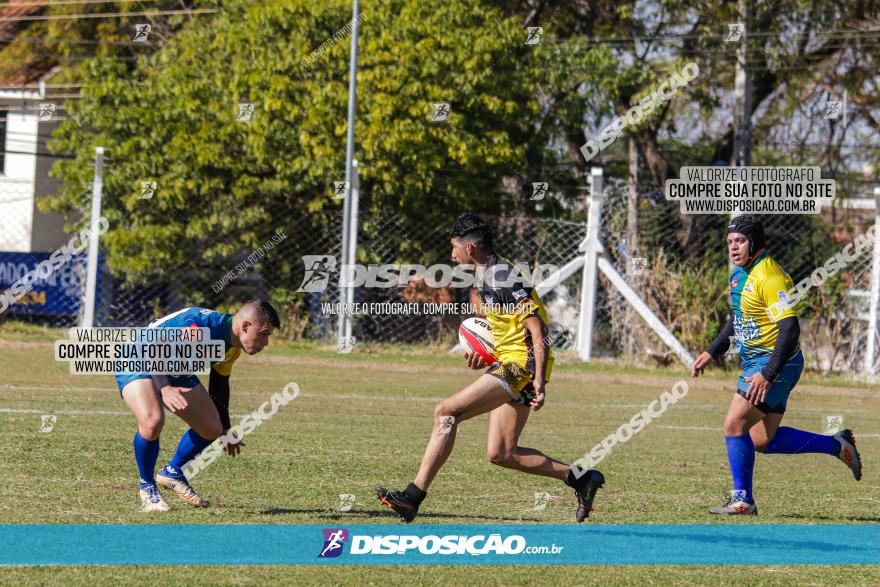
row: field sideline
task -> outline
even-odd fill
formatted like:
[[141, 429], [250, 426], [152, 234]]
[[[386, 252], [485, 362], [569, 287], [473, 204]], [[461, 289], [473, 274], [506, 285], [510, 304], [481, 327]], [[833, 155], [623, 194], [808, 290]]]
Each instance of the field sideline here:
[[[437, 348], [357, 346], [351, 355], [338, 355], [330, 345], [276, 342], [260, 356], [240, 358], [233, 373], [231, 411], [240, 417], [295, 380], [303, 393], [247, 438], [242, 457], [222, 457], [194, 480], [194, 486], [213, 503], [211, 509], [192, 510], [167, 493], [172, 513], [148, 516], [137, 512], [136, 475], [130, 449], [134, 423], [109, 376], [69, 376], [66, 364], [54, 362], [52, 341], [66, 336], [65, 331], [8, 324], [0, 328], [0, 447], [3, 451], [0, 523], [171, 523], [338, 524], [395, 522], [391, 512], [378, 506], [371, 491], [378, 481], [396, 488], [412, 480], [430, 430], [433, 404], [474, 379], [462, 360]], [[842, 415], [846, 426], [854, 428], [865, 463], [864, 477], [858, 484], [840, 461], [822, 455], [757, 455], [755, 482], [759, 519], [719, 519], [703, 513], [731, 488], [721, 426], [736, 373], [717, 370], [694, 382], [684, 368], [645, 369], [600, 363], [583, 365], [562, 354], [554, 371], [545, 408], [530, 418], [522, 442], [567, 461], [576, 459], [681, 378], [691, 386], [687, 396], [625, 445], [620, 446], [600, 465], [608, 480], [591, 519], [599, 523], [877, 523], [880, 519], [880, 478], [872, 464], [880, 446], [880, 397], [867, 385], [814, 375], [806, 377], [789, 402], [788, 425], [819, 431], [826, 415]], [[522, 567], [500, 577], [493, 567], [290, 567], [104, 567], [4, 568], [4, 582], [45, 583], [66, 573], [65, 580], [78, 583], [163, 581], [172, 584], [237, 584], [263, 582], [310, 584], [461, 584], [562, 584], [863, 584], [880, 584], [880, 570], [875, 567]], [[485, 460], [485, 416], [462, 424], [454, 451], [422, 507], [419, 523], [573, 523], [575, 499], [559, 482], [494, 467]], [[163, 436], [160, 465], [169, 458], [185, 425], [169, 413]], [[532, 511], [535, 491], [551, 494], [545, 511]], [[357, 496], [351, 512], [336, 511], [342, 493]], [[52, 432], [39, 432], [43, 414], [58, 416]]]

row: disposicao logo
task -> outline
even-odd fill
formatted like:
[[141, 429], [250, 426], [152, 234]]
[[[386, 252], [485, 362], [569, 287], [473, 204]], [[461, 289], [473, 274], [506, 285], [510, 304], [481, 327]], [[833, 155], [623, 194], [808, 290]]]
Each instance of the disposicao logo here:
[[323, 528], [324, 542], [323, 547], [318, 556], [320, 558], [333, 558], [338, 557], [342, 554], [344, 544], [349, 536], [348, 530], [343, 528]]
[[324, 538], [323, 547], [318, 556], [320, 558], [333, 558], [341, 556], [348, 542], [348, 555], [469, 555], [474, 556], [497, 555], [559, 555], [565, 546], [550, 545], [528, 546], [524, 536], [518, 535], [503, 536], [497, 533], [474, 535], [440, 535], [430, 534], [425, 536], [413, 535], [368, 535], [352, 534], [346, 528], [324, 528], [323, 533]]

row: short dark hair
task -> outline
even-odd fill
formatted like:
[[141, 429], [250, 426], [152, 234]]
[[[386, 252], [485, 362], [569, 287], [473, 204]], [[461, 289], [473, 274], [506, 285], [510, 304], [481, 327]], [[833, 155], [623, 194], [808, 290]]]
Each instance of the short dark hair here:
[[273, 306], [267, 301], [258, 298], [254, 298], [249, 300], [238, 310], [237, 314], [251, 314], [262, 323], [269, 323], [275, 328], [280, 328], [280, 320], [277, 312]]
[[486, 250], [493, 250], [493, 229], [491, 225], [481, 217], [472, 213], [466, 213], [461, 215], [457, 218], [450, 231], [450, 236], [454, 238], [471, 239], [474, 244], [479, 248]]

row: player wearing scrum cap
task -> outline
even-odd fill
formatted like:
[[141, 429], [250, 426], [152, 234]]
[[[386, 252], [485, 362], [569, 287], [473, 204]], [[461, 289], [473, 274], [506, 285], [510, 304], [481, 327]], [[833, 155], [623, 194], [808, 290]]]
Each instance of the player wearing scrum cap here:
[[709, 510], [713, 514], [758, 514], [752, 491], [752, 480], [756, 451], [768, 454], [822, 453], [837, 457], [850, 468], [857, 481], [861, 478], [861, 462], [852, 431], [843, 430], [833, 435], [823, 435], [788, 427], [780, 427], [789, 395], [799, 379], [804, 365], [804, 358], [799, 345], [800, 330], [794, 301], [786, 295], [793, 287], [792, 279], [767, 252], [764, 228], [758, 216], [745, 215], [733, 219], [728, 227], [727, 244], [728, 252], [735, 267], [730, 278], [732, 314], [711, 346], [697, 358], [692, 368], [692, 377], [697, 377], [712, 360], [726, 352], [734, 338], [742, 359], [742, 371], [724, 423], [725, 440], [733, 482], [733, 490], [723, 505]]
[[[416, 477], [403, 491], [390, 491], [381, 486], [377, 487], [377, 495], [381, 503], [391, 508], [407, 523], [414, 519], [430, 485], [452, 451], [458, 426], [464, 420], [489, 412], [488, 457], [490, 463], [532, 474], [558, 478], [574, 490], [578, 500], [576, 519], [580, 523], [589, 515], [596, 492], [604, 484], [604, 476], [598, 471], [571, 467], [534, 449], [519, 446], [519, 438], [531, 411], [538, 411], [545, 402], [545, 389], [553, 364], [547, 333], [547, 314], [535, 289], [523, 281], [515, 265], [497, 256], [493, 246], [491, 225], [478, 216], [469, 213], [458, 217], [451, 231], [452, 258], [456, 263], [474, 265], [483, 272], [481, 296], [495, 339], [496, 362], [472, 384], [437, 404], [434, 411], [435, 424]], [[487, 365], [477, 353], [469, 352], [465, 354], [470, 369], [486, 369]]]

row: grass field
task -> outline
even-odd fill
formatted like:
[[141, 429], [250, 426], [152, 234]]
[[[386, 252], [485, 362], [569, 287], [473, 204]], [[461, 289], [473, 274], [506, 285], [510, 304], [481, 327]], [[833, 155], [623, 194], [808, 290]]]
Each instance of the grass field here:
[[[338, 355], [330, 345], [277, 343], [259, 356], [240, 358], [232, 377], [232, 413], [243, 416], [293, 380], [303, 393], [248, 437], [242, 457], [220, 459], [195, 479], [194, 486], [214, 504], [211, 508], [195, 511], [167, 494], [172, 513], [146, 516], [137, 511], [136, 474], [130, 452], [134, 421], [119, 398], [112, 376], [69, 376], [66, 364], [54, 362], [52, 341], [66, 336], [64, 331], [8, 324], [0, 328], [0, 474], [0, 523], [393, 523], [394, 516], [375, 502], [372, 491], [378, 481], [397, 488], [413, 478], [430, 430], [433, 405], [474, 378], [461, 359], [436, 348], [358, 346], [351, 355]], [[855, 432], [867, 467], [859, 484], [841, 462], [823, 455], [757, 455], [755, 486], [761, 514], [757, 519], [719, 519], [703, 513], [731, 487], [720, 425], [732, 390], [733, 372], [714, 371], [690, 384], [690, 394], [624, 446], [618, 446], [600, 467], [608, 479], [591, 519], [599, 523], [877, 523], [880, 519], [880, 477], [872, 465], [880, 447], [880, 398], [866, 385], [808, 374], [790, 401], [786, 424], [819, 431], [826, 415], [839, 414]], [[878, 567], [762, 566], [724, 567], [621, 566], [613, 567], [273, 567], [242, 566], [118, 567], [26, 567], [2, 569], [0, 583], [35, 584], [62, 579], [70, 583], [263, 584], [543, 584], [880, 584]], [[649, 369], [597, 363], [584, 366], [563, 355], [558, 360], [544, 409], [531, 417], [521, 441], [567, 461], [572, 461], [687, 374], [683, 368]], [[560, 483], [491, 466], [485, 458], [486, 417], [462, 423], [454, 452], [422, 507], [421, 523], [573, 523], [575, 497]], [[169, 459], [185, 426], [170, 413], [163, 433], [160, 465]], [[545, 511], [531, 511], [538, 490], [552, 495]], [[357, 495], [351, 512], [336, 511], [342, 493]], [[52, 432], [39, 432], [44, 413], [58, 416]]]

